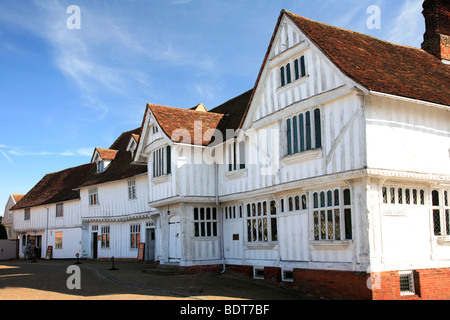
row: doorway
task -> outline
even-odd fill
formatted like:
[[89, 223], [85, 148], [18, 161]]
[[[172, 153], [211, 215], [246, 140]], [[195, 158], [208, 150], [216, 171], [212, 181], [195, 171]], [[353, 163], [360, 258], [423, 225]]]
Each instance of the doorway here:
[[92, 255], [93, 259], [97, 259], [98, 251], [98, 234], [97, 232], [93, 232], [92, 235]]
[[179, 262], [181, 259], [181, 246], [180, 233], [181, 229], [180, 224], [180, 216], [177, 215], [172, 217], [169, 220], [169, 262]]
[[146, 230], [146, 242], [145, 246], [146, 248], [145, 253], [145, 260], [148, 261], [153, 261], [156, 259], [155, 252], [155, 229], [153, 228], [149, 228], [147, 229]]

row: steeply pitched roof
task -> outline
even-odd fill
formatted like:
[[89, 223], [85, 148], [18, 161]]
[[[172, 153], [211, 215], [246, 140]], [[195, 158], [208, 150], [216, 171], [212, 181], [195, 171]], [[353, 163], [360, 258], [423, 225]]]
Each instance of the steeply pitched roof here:
[[223, 114], [170, 107], [152, 104], [148, 104], [148, 106], [160, 126], [166, 135], [175, 142], [181, 142], [189, 144], [203, 145], [204, 146], [208, 145], [211, 141], [212, 134], [207, 133], [211, 133], [210, 129], [216, 129], [224, 116]]
[[367, 35], [331, 26], [318, 22], [284, 11], [292, 20], [321, 51], [342, 71], [349, 77], [369, 90], [389, 94], [446, 105], [450, 105], [450, 67], [431, 54], [421, 49], [399, 45], [377, 39]]
[[[96, 163], [90, 163], [58, 172], [45, 175], [12, 209], [15, 210], [49, 204], [78, 199], [80, 198], [79, 188], [109, 182], [116, 180], [124, 179], [147, 172], [147, 166], [133, 165], [132, 163], [131, 152], [126, 151], [130, 139], [139, 133], [140, 128], [134, 130], [122, 133], [118, 139], [113, 143], [109, 149], [104, 149], [96, 148], [101, 151], [108, 150], [113, 150], [115, 155], [114, 159], [105, 171], [101, 173], [96, 173]], [[113, 154], [106, 152], [107, 156], [111, 156]]]
[[113, 150], [117, 151], [114, 159], [104, 172], [100, 173], [95, 173], [88, 176], [83, 183], [77, 187], [85, 187], [128, 178], [137, 175], [147, 173], [147, 166], [137, 165], [132, 164], [133, 158], [132, 160], [131, 152], [126, 151], [128, 145], [131, 138], [139, 134], [141, 128], [138, 128], [133, 130], [122, 133], [116, 141], [111, 145], [109, 149], [103, 149], [106, 150]]
[[16, 204], [17, 203], [25, 196], [21, 194], [16, 194], [12, 193], [11, 195], [13, 198]]
[[43, 205], [56, 203], [64, 201], [79, 199], [79, 191], [73, 190], [74, 188], [78, 187], [83, 180], [88, 176], [95, 173], [96, 168], [95, 164], [88, 163], [84, 165], [45, 175], [12, 209], [15, 210]]
[[[96, 148], [95, 151], [98, 152], [99, 156], [104, 160], [114, 160], [117, 154], [118, 150], [105, 149], [101, 148]], [[94, 153], [95, 155], [95, 152]]]
[[[237, 130], [249, 102], [252, 90], [250, 90], [216, 107], [210, 111], [176, 108], [152, 104], [148, 104], [148, 106], [164, 133], [175, 142], [179, 142], [188, 143], [206, 146], [212, 142], [212, 132], [217, 129], [221, 132], [224, 138], [226, 138], [226, 129]], [[186, 142], [187, 136], [183, 136], [183, 128], [192, 140]]]

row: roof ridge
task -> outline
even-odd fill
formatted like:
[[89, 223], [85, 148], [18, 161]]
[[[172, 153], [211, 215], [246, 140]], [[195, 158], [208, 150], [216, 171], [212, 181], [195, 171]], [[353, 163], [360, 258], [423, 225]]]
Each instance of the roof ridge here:
[[365, 33], [352, 30], [326, 23], [309, 18], [299, 15], [283, 9], [282, 11], [290, 16], [294, 16], [295, 18], [299, 18], [307, 20], [311, 22], [333, 28], [343, 31], [348, 32], [359, 35], [371, 38], [371, 39], [384, 42], [396, 46], [400, 46], [406, 48], [418, 50], [420, 51], [428, 54], [426, 51], [421, 48], [410, 46], [400, 44], [390, 41], [378, 38], [374, 36]]
[[[225, 114], [218, 113], [209, 111], [200, 111], [196, 110], [188, 109], [177, 107], [160, 105], [148, 103], [148, 105], [156, 107], [167, 108], [175, 109], [180, 111], [193, 112], [200, 114], [212, 114], [224, 116]], [[212, 110], [214, 110], [213, 108]]]

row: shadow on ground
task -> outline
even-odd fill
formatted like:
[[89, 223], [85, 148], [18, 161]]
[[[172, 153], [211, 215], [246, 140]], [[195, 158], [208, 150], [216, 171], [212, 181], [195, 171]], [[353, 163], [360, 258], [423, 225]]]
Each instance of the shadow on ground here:
[[35, 263], [21, 260], [0, 261], [0, 300], [75, 300], [79, 299], [98, 300], [173, 300], [181, 299], [198, 300], [225, 300], [229, 299], [272, 300], [300, 300], [311, 299], [293, 290], [278, 287], [259, 280], [250, 279], [228, 271], [224, 273], [207, 272], [194, 274], [182, 274], [175, 272], [147, 272], [152, 266], [143, 262], [115, 262], [114, 267], [119, 270], [110, 270], [113, 264], [109, 261], [84, 260], [79, 264], [81, 289], [68, 289], [67, 280], [72, 276], [72, 272], [68, 273], [68, 267], [75, 264], [76, 260], [39, 260]]

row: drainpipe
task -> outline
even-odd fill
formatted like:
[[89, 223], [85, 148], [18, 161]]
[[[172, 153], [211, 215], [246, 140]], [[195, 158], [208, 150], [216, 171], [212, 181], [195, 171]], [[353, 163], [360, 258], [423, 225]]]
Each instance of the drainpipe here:
[[[222, 233], [220, 242], [221, 248], [221, 254], [222, 264], [223, 264], [221, 273], [223, 274], [226, 270], [225, 264], [224, 249], [224, 225], [223, 212], [220, 212], [220, 220], [222, 229]], [[219, 164], [215, 163], [215, 194], [216, 206], [218, 211], [218, 213], [220, 208], [219, 204], [218, 185], [218, 165]]]

